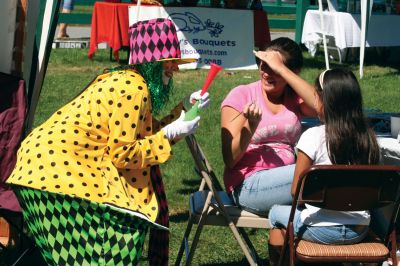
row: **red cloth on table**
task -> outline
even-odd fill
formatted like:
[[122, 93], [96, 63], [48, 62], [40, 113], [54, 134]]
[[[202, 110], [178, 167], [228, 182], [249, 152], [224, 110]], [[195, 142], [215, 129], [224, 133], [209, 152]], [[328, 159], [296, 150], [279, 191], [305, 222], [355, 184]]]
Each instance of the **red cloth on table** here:
[[[91, 35], [90, 40], [90, 46], [88, 54], [89, 59], [92, 59], [99, 43], [105, 42], [112, 48], [114, 57], [119, 62], [119, 57], [118, 53], [121, 47], [129, 47], [129, 37], [128, 33], [129, 27], [129, 20], [128, 7], [131, 5], [137, 5], [130, 3], [117, 3], [95, 2], [92, 15]], [[256, 47], [262, 47], [271, 41], [268, 23], [267, 14], [261, 10], [253, 10], [254, 30], [254, 43]]]
[[118, 51], [124, 46], [129, 46], [129, 40], [128, 31], [129, 27], [128, 6], [137, 4], [125, 3], [117, 3], [95, 2], [92, 15], [91, 33], [90, 40], [90, 45], [88, 55], [89, 59], [92, 59], [97, 47], [98, 43], [106, 42], [113, 50], [113, 54], [117, 61], [119, 61]]

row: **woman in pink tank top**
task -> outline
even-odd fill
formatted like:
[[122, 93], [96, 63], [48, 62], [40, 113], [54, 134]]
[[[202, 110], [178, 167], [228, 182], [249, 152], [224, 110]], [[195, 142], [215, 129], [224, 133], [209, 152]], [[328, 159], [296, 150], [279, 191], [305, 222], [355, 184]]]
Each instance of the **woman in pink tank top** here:
[[[259, 214], [267, 214], [273, 204], [290, 204], [291, 200], [290, 188], [293, 178], [295, 158], [294, 147], [301, 133], [301, 125], [300, 121], [302, 116], [316, 116], [313, 105], [315, 89], [298, 76], [303, 64], [303, 58], [301, 48], [295, 42], [288, 38], [279, 38], [272, 41], [266, 48], [269, 56], [268, 64], [264, 61], [259, 62], [260, 80], [246, 85], [242, 85], [231, 90], [221, 105], [221, 130], [223, 158], [225, 163], [224, 180], [227, 191], [231, 192], [236, 203], [243, 208]], [[300, 82], [301, 86], [291, 86]]]

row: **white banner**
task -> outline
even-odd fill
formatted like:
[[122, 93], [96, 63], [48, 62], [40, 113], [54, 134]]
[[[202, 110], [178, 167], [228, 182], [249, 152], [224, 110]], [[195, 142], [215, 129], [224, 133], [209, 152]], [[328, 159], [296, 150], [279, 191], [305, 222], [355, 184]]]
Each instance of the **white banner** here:
[[129, 26], [138, 20], [145, 20], [157, 18], [168, 18], [172, 20], [176, 26], [181, 52], [183, 58], [197, 58], [199, 62], [181, 65], [180, 68], [185, 69], [208, 68], [210, 63], [216, 63], [226, 69], [236, 70], [243, 69], [257, 69], [256, 63], [252, 51], [254, 47], [254, 37], [253, 14], [252, 10], [234, 10], [226, 9], [186, 7], [169, 7], [147, 6], [140, 6], [138, 15], [137, 6], [129, 6]]

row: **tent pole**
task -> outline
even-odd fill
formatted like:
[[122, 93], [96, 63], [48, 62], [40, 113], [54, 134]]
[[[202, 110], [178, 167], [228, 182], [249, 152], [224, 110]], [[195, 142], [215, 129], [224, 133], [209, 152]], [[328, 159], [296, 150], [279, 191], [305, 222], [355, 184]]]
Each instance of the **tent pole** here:
[[323, 14], [322, 0], [318, 0], [319, 8], [321, 30], [323, 39], [324, 51], [325, 59], [326, 69], [330, 69], [329, 64], [329, 60], [327, 48], [326, 34], [325, 30]]
[[361, 0], [361, 29], [360, 48], [360, 55], [359, 70], [360, 78], [364, 77], [363, 76], [363, 67], [365, 54], [366, 38], [368, 33], [368, 29], [369, 21], [371, 14], [373, 0]]

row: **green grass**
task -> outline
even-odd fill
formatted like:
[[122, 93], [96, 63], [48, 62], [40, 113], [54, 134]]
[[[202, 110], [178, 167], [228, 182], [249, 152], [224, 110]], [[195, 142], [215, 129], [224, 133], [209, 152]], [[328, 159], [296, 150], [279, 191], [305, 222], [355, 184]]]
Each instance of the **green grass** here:
[[[49, 64], [42, 91], [38, 104], [34, 127], [44, 121], [55, 111], [75, 96], [99, 73], [105, 68], [117, 66], [117, 62], [110, 62], [108, 49], [97, 51], [93, 61], [87, 60], [87, 49], [57, 49], [52, 51]], [[170, 265], [174, 262], [186, 224], [188, 216], [188, 194], [198, 189], [199, 181], [192, 169], [193, 163], [184, 140], [174, 146], [174, 158], [165, 164], [161, 166], [169, 203], [171, 226]], [[196, 135], [218, 176], [222, 177], [223, 165], [220, 149], [220, 103], [228, 92], [234, 87], [240, 84], [249, 83], [258, 79], [258, 71], [234, 71], [224, 70], [216, 78], [209, 91], [212, 99], [210, 107], [202, 113], [200, 125]], [[372, 108], [390, 112], [400, 112], [400, 95], [399, 88], [400, 80], [399, 65], [391, 65], [380, 62], [378, 66], [370, 59], [366, 64], [364, 78], [360, 80], [366, 108]], [[193, 265], [245, 265], [245, 259], [229, 230], [225, 228], [206, 228], [202, 233], [194, 259]], [[166, 109], [171, 108], [187, 94], [202, 87], [205, 78], [207, 74], [207, 70], [188, 70], [177, 73], [174, 78], [174, 91], [169, 105]], [[301, 74], [306, 80], [313, 82], [318, 73], [325, 68], [322, 53], [317, 54], [316, 58], [311, 58], [305, 53], [305, 66]], [[263, 260], [267, 260], [267, 244], [268, 232], [261, 230], [251, 230], [250, 235]], [[355, 62], [343, 65], [349, 67], [357, 74], [359, 65]], [[121, 52], [121, 57], [125, 56], [126, 52]], [[366, 56], [375, 56], [372, 52]], [[340, 65], [332, 64], [331, 68]], [[374, 60], [380, 59], [376, 55]]]

